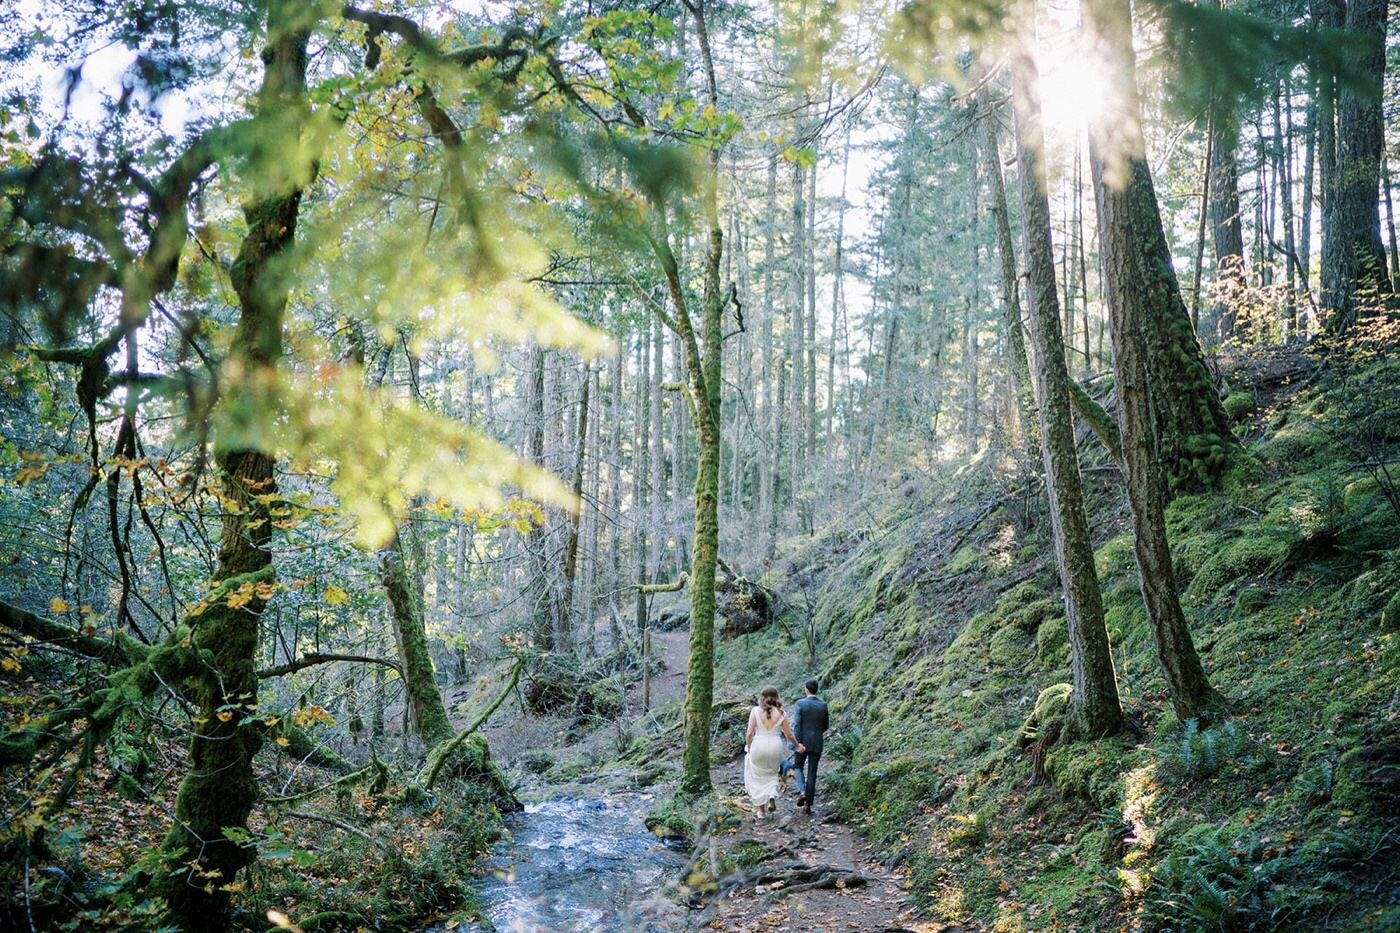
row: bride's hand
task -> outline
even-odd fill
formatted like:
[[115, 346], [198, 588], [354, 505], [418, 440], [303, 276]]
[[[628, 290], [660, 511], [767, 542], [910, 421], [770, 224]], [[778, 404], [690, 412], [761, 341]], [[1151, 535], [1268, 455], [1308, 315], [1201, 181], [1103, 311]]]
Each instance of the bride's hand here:
[[806, 753], [806, 749], [804, 745], [799, 743], [794, 747], [798, 753]]

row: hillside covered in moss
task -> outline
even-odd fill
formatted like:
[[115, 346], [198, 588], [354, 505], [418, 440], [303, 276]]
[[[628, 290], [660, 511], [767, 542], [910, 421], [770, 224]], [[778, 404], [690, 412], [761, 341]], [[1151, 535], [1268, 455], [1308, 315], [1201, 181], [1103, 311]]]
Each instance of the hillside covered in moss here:
[[770, 636], [728, 641], [720, 648], [720, 694], [737, 698], [762, 670], [790, 691], [815, 669], [836, 715], [824, 791], [888, 860], [908, 867], [912, 894], [936, 917], [1006, 930], [1140, 928], [1146, 929], [1393, 928], [1399, 925], [1400, 791], [1400, 511], [1389, 461], [1400, 443], [1400, 362], [1359, 355], [1325, 372], [1306, 356], [1255, 359], [1232, 374], [1231, 408], [1246, 447], [1216, 489], [1178, 496], [1167, 511], [1174, 565], [1194, 637], [1213, 684], [1226, 696], [1228, 715], [1214, 724], [1178, 720], [1171, 712], [1144, 611], [1119, 475], [1103, 459], [1086, 470], [1097, 561], [1127, 730], [1089, 743], [1056, 740], [1070, 685], [1063, 609], [1051, 545], [1038, 530], [1039, 490], [976, 484], [983, 465], [970, 463], [950, 479], [898, 476], [860, 512], [799, 544], [772, 577], [787, 609]]

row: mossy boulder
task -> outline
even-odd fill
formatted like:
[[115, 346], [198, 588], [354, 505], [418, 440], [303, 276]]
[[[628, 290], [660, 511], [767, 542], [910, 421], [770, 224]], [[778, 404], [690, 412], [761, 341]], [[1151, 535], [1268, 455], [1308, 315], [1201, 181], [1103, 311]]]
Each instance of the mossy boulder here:
[[625, 696], [621, 682], [616, 677], [609, 677], [586, 686], [587, 699], [583, 703], [591, 714], [608, 718], [616, 716], [622, 712]]
[[1069, 650], [1066, 620], [1062, 617], [1055, 616], [1045, 619], [1037, 628], [1035, 636], [1036, 658], [1045, 666], [1062, 665], [1068, 658]]
[[1028, 634], [1034, 633], [1045, 619], [1055, 615], [1061, 610], [1061, 605], [1058, 601], [1047, 598], [1041, 598], [1028, 603], [1015, 615], [1013, 620], [1016, 626]]
[[1241, 422], [1254, 410], [1255, 402], [1252, 393], [1244, 391], [1235, 391], [1225, 397], [1222, 403], [1226, 414], [1232, 422]]
[[1125, 533], [1108, 541], [1095, 552], [1096, 569], [1101, 579], [1130, 574], [1135, 571], [1135, 558], [1131, 533]]
[[1197, 605], [1213, 602], [1223, 591], [1233, 588], [1238, 582], [1280, 566], [1289, 556], [1291, 545], [1290, 538], [1274, 529], [1254, 529], [1238, 537], [1206, 561], [1188, 586], [1186, 592], [1189, 601]]
[[1060, 683], [1043, 689], [1037, 697], [1031, 713], [1018, 731], [1018, 746], [1023, 748], [1040, 741], [1048, 745], [1056, 741], [1063, 730], [1073, 690], [1072, 684]]
[[1124, 796], [1126, 766], [1124, 760], [1130, 750], [1120, 740], [1104, 739], [1092, 742], [1059, 743], [1046, 754], [1044, 762], [1045, 775], [1063, 796], [1082, 800], [1102, 809], [1118, 809]]
[[481, 791], [489, 802], [502, 812], [517, 812], [524, 809], [510, 784], [492, 760], [487, 740], [477, 733], [460, 740], [453, 738], [442, 743], [429, 752], [420, 777], [424, 787], [428, 785], [428, 776], [437, 771], [437, 780], [449, 779], [473, 785]]
[[550, 770], [555, 765], [555, 756], [542, 749], [530, 749], [521, 755], [517, 760], [518, 767], [528, 774], [537, 775], [542, 774]]
[[1254, 614], [1267, 608], [1269, 602], [1267, 594], [1262, 588], [1255, 586], [1250, 586], [1242, 589], [1235, 601], [1234, 610], [1238, 615], [1245, 616]]
[[1400, 631], [1400, 590], [1397, 590], [1382, 610], [1380, 617], [1380, 624], [1382, 629], [1389, 632], [1395, 632]]
[[694, 828], [691, 816], [686, 807], [676, 800], [672, 799], [661, 804], [646, 815], [644, 823], [648, 830], [661, 839], [685, 840], [691, 838], [694, 832]]
[[993, 664], [1002, 667], [1016, 667], [1025, 663], [1031, 656], [1031, 636], [1017, 626], [1007, 626], [997, 631], [990, 641], [988, 647], [989, 658]]
[[1344, 753], [1338, 761], [1332, 803], [1342, 809], [1376, 815], [1394, 821], [1400, 804], [1400, 728], [1391, 728], [1378, 736]]

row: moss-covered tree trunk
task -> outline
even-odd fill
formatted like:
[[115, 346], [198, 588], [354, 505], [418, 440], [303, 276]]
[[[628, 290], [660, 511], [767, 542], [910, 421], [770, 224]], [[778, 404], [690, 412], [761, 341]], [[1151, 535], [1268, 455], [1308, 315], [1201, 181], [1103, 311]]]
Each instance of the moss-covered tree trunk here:
[[[1219, 394], [1210, 375], [1176, 277], [1146, 157], [1132, 48], [1130, 44], [1120, 47], [1097, 47], [1112, 75], [1103, 115], [1095, 121], [1100, 176], [1095, 177], [1096, 192], [1112, 194], [1115, 212], [1115, 237], [1124, 295], [1137, 307], [1155, 403], [1152, 410], [1161, 462], [1169, 466], [1165, 477], [1172, 490], [1208, 484], [1221, 474], [1235, 440]], [[1124, 4], [1122, 17], [1130, 16]]]
[[1030, 49], [1019, 49], [1012, 58], [1012, 95], [1020, 177], [1021, 213], [1028, 289], [1029, 328], [1036, 353], [1035, 383], [1038, 399], [1039, 422], [1053, 537], [1066, 608], [1073, 686], [1071, 717], [1075, 733], [1095, 738], [1118, 730], [1122, 724], [1122, 714], [1082, 490], [1071, 409], [1071, 387], [1061, 330], [1049, 213], [1042, 159], [1044, 146], [1038, 75]]
[[1157, 249], [1141, 240], [1161, 237], [1160, 221], [1145, 162], [1128, 0], [1090, 0], [1083, 7], [1089, 42], [1104, 57], [1106, 99], [1102, 114], [1090, 126], [1090, 158], [1096, 197], [1105, 294], [1109, 305], [1119, 418], [1140, 583], [1159, 660], [1166, 674], [1175, 712], [1183, 719], [1204, 717], [1219, 703], [1193, 645], [1176, 590], [1164, 516], [1165, 488], [1159, 457], [1169, 456], [1167, 447], [1158, 448], [1155, 414], [1193, 395], [1192, 387], [1169, 384], [1173, 374], [1152, 368], [1152, 318], [1173, 311], [1162, 299], [1170, 265], [1163, 271]]
[[[708, 152], [708, 168], [702, 193], [708, 236], [704, 270], [703, 307], [698, 335], [686, 310], [678, 272], [673, 261], [667, 273], [672, 297], [677, 306], [677, 325], [686, 351], [698, 450], [695, 488], [695, 525], [692, 563], [689, 655], [685, 705], [684, 740], [680, 795], [692, 797], [710, 795], [710, 738], [714, 669], [715, 580], [719, 540], [718, 496], [721, 451], [722, 317], [726, 301], [719, 282], [724, 240], [718, 213], [719, 147], [714, 145]], [[691, 7], [705, 71], [709, 103], [718, 109], [717, 90], [703, 0], [695, 0]]]
[[[992, 205], [1000, 263], [1003, 294], [1002, 329], [1008, 373], [1008, 386], [1013, 397], [1011, 409], [1016, 416], [1016, 426], [1021, 436], [1014, 439], [1028, 451], [1034, 450], [1035, 414], [1031, 396], [1031, 379], [1026, 348], [1021, 329], [1021, 311], [1014, 245], [1009, 219], [1009, 211], [1002, 170], [995, 108], [990, 92], [984, 92], [982, 98], [988, 112], [982, 115], [983, 155], [987, 176], [991, 182], [993, 201]], [[1052, 264], [1050, 271], [1052, 289], [1054, 285]]]
[[[185, 930], [227, 930], [230, 886], [254, 852], [228, 838], [227, 831], [245, 829], [257, 792], [251, 763], [262, 742], [262, 724], [255, 719], [258, 683], [254, 666], [264, 599], [258, 596], [237, 608], [217, 599], [193, 620], [193, 643], [213, 660], [191, 678], [191, 695], [198, 709], [191, 746], [191, 766], [177, 793], [174, 824], [163, 845], [175, 864], [155, 881], [154, 892], [166, 900], [173, 923]], [[282, 350], [282, 324], [288, 293], [287, 279], [275, 273], [275, 265], [293, 246], [302, 192], [316, 172], [314, 164], [296, 167], [243, 205], [248, 228], [230, 275], [242, 309], [227, 361], [244, 392], [270, 392]], [[274, 577], [269, 545], [271, 526], [267, 496], [275, 491], [274, 459], [266, 453], [217, 438], [215, 457], [225, 500], [238, 506], [223, 511], [216, 581], [271, 583]], [[272, 0], [268, 6], [264, 78], [256, 99], [256, 132], [265, 146], [277, 139], [286, 151], [296, 151], [307, 113], [306, 84], [308, 22], [295, 0]]]
[[412, 712], [415, 730], [428, 749], [454, 735], [435, 677], [425, 629], [421, 588], [416, 586], [405, 557], [401, 534], [396, 532], [388, 546], [379, 553], [379, 566], [381, 581], [390, 604], [405, 688], [406, 698]]

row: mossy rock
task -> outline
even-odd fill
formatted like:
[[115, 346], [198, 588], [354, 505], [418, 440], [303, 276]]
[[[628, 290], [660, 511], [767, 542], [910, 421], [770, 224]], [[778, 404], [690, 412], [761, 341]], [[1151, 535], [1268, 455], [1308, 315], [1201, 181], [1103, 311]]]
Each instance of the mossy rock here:
[[1114, 645], [1126, 645], [1149, 633], [1149, 628], [1146, 610], [1139, 593], [1133, 592], [1130, 598], [1114, 601], [1105, 607], [1105, 624]]
[[1025, 663], [1031, 656], [1031, 636], [1019, 627], [1008, 626], [1001, 629], [993, 636], [988, 645], [988, 651], [991, 662], [1000, 667], [1017, 667]]
[[1198, 574], [1207, 561], [1227, 546], [1229, 539], [1224, 533], [1206, 531], [1194, 533], [1184, 533], [1173, 536], [1173, 567], [1178, 579], [1187, 580]]
[[1255, 586], [1251, 586], [1243, 589], [1235, 600], [1234, 610], [1237, 615], [1242, 616], [1252, 615], [1265, 609], [1269, 603], [1268, 596], [1262, 588]]
[[1047, 598], [1040, 598], [1029, 603], [1018, 612], [1014, 619], [1015, 624], [1025, 633], [1034, 633], [1045, 619], [1057, 614], [1061, 609], [1061, 604], [1054, 600]]
[[1191, 603], [1199, 605], [1214, 601], [1224, 591], [1240, 581], [1278, 567], [1289, 557], [1292, 541], [1276, 529], [1250, 529], [1206, 561], [1187, 587], [1186, 594]]
[[1254, 447], [1254, 453], [1262, 459], [1274, 465], [1296, 468], [1313, 465], [1324, 460], [1344, 456], [1339, 446], [1315, 420], [1305, 417], [1297, 417], [1276, 431], [1269, 440]]
[[661, 804], [646, 815], [644, 822], [647, 829], [659, 838], [677, 840], [687, 840], [693, 836], [694, 828], [690, 814], [684, 805], [673, 799]]
[[614, 717], [622, 712], [625, 696], [623, 689], [617, 678], [609, 677], [586, 686], [587, 699], [583, 703], [592, 714], [607, 718]]
[[1108, 541], [1095, 552], [1096, 569], [1100, 578], [1105, 580], [1114, 577], [1130, 574], [1135, 571], [1135, 558], [1131, 533], [1125, 533]]
[[1383, 630], [1389, 632], [1400, 632], [1400, 589], [1398, 589], [1385, 606], [1380, 615], [1380, 625]]
[[1036, 656], [1043, 666], [1053, 666], [1061, 664], [1068, 658], [1069, 650], [1066, 619], [1057, 616], [1048, 618], [1041, 622], [1036, 631], [1035, 638]]
[[1061, 683], [1047, 687], [1040, 692], [1030, 714], [1018, 731], [1018, 747], [1026, 747], [1038, 741], [1053, 743], [1063, 730], [1064, 724], [1073, 690], [1072, 684]]
[[1111, 738], [1093, 742], [1059, 743], [1046, 754], [1044, 765], [1045, 774], [1063, 796], [1084, 800], [1101, 809], [1118, 809], [1124, 796], [1125, 784], [1123, 775], [1125, 771], [1124, 756], [1130, 751], [1121, 743]]
[[543, 774], [553, 768], [555, 763], [555, 756], [542, 749], [530, 749], [522, 754], [517, 760], [518, 765], [525, 773], [535, 775]]
[[1242, 421], [1254, 411], [1255, 401], [1252, 393], [1244, 391], [1236, 391], [1226, 396], [1222, 403], [1225, 412], [1231, 421], [1237, 423]]
[[1379, 567], [1360, 574], [1343, 589], [1341, 595], [1341, 605], [1350, 619], [1366, 622], [1378, 621], [1383, 629], [1393, 631], [1400, 627], [1400, 570], [1400, 561], [1391, 560]]
[[1014, 618], [1030, 604], [1043, 597], [1043, 589], [1033, 580], [1027, 580], [1009, 589], [998, 599], [995, 610], [996, 614], [1001, 618]]

